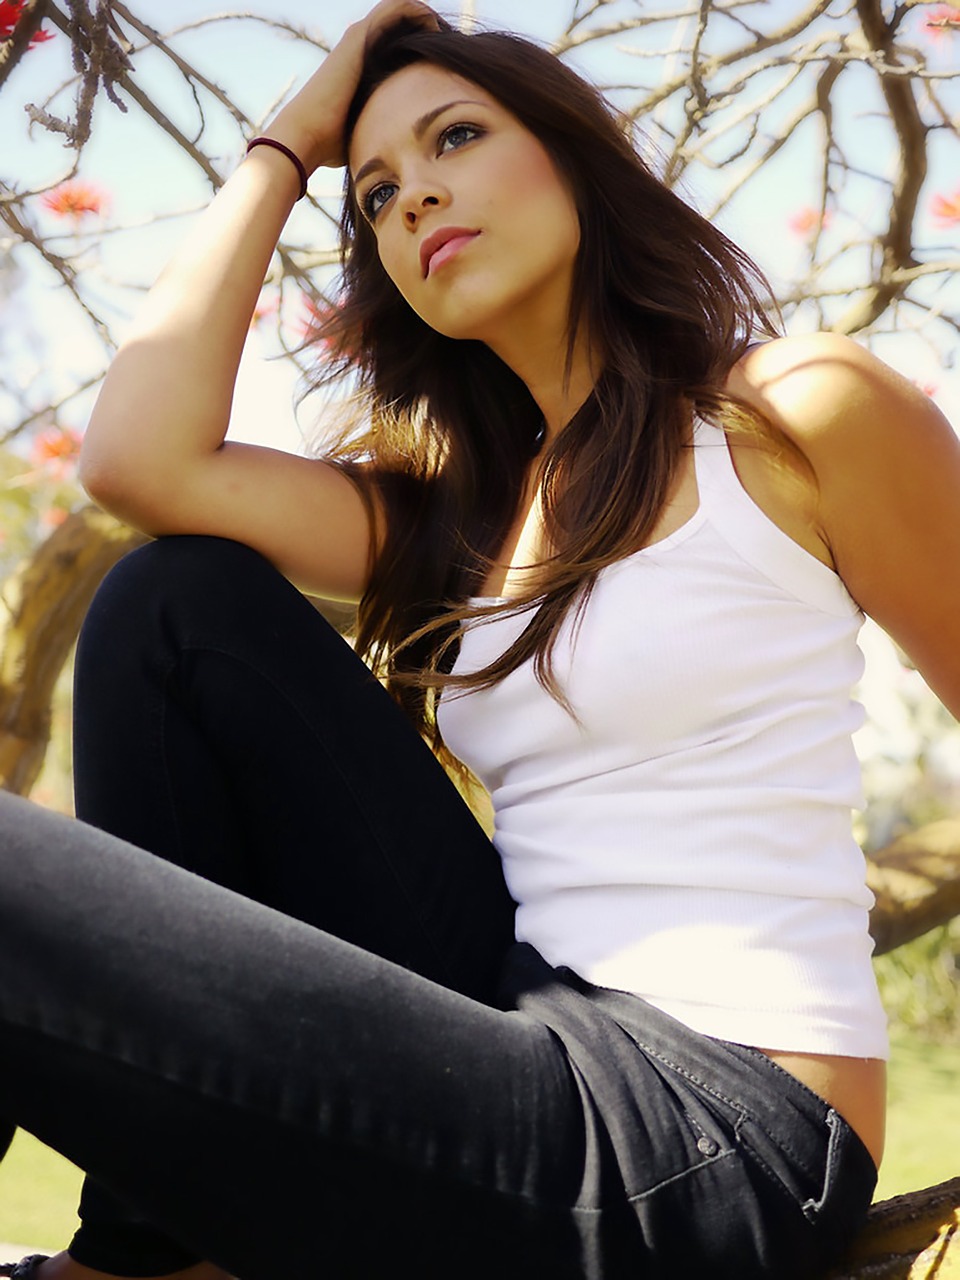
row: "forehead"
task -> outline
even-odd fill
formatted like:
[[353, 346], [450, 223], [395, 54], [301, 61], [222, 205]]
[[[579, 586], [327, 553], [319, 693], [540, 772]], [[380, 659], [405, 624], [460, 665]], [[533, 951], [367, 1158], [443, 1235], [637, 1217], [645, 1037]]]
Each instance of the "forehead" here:
[[493, 97], [473, 82], [457, 74], [430, 63], [416, 62], [394, 73], [375, 89], [358, 117], [349, 145], [348, 160], [353, 172], [370, 158], [410, 136], [414, 125], [424, 114], [448, 102], [463, 100], [495, 107], [499, 105]]

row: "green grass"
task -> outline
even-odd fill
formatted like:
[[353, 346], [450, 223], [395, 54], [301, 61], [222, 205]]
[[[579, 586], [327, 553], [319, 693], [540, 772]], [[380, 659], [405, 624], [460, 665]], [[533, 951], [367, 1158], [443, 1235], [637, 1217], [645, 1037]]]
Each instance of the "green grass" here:
[[[890, 1070], [890, 1107], [887, 1148], [876, 1196], [879, 1200], [956, 1176], [960, 1171], [960, 1054], [956, 1045], [928, 1043], [910, 1032], [900, 1032], [895, 1035]], [[77, 1224], [75, 1211], [81, 1178], [80, 1171], [21, 1130], [0, 1170], [0, 1239], [56, 1250], [67, 1244]]]
[[955, 1044], [932, 1043], [903, 1031], [894, 1034], [889, 1072], [889, 1102], [887, 1144], [875, 1199], [883, 1199], [960, 1175], [960, 1048]]
[[[16, 1135], [7, 1157], [0, 1165], [0, 1240], [34, 1246], [52, 1252], [66, 1246], [78, 1224], [76, 1211], [82, 1174], [77, 1168], [21, 1129]], [[0, 1262], [16, 1260], [0, 1258]]]

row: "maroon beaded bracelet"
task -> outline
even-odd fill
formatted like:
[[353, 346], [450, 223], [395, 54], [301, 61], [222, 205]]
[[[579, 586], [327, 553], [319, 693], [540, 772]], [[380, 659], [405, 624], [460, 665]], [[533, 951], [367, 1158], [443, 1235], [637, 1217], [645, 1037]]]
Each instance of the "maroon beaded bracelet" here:
[[300, 193], [298, 200], [303, 198], [307, 193], [308, 177], [305, 167], [297, 155], [288, 147], [278, 140], [264, 136], [259, 136], [252, 139], [247, 146], [245, 154], [249, 155], [251, 150], [258, 145], [266, 145], [274, 148], [286, 156], [296, 167], [300, 180]]

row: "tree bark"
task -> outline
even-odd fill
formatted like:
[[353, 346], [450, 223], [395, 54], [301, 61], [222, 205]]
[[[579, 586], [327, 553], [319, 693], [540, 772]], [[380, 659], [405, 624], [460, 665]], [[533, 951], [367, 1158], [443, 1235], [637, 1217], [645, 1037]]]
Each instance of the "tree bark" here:
[[0, 786], [19, 795], [28, 794], [40, 771], [49, 741], [52, 697], [54, 686], [78, 633], [83, 616], [102, 577], [122, 555], [146, 539], [94, 507], [86, 507], [68, 517], [5, 583], [0, 601]]
[[[123, 555], [149, 539], [93, 506], [87, 506], [67, 518], [4, 584], [0, 600], [0, 787], [21, 795], [28, 794], [40, 772], [49, 742], [53, 690], [93, 596], [102, 578]], [[341, 632], [351, 629], [357, 610], [350, 604], [312, 599], [314, 606]]]
[[903, 1195], [875, 1205], [870, 1210], [866, 1224], [841, 1266], [831, 1271], [825, 1280], [960, 1280], [960, 1176], [933, 1187]]
[[867, 860], [867, 882], [877, 898], [870, 919], [870, 931], [875, 941], [875, 955], [883, 954], [960, 915], [960, 818], [952, 818], [928, 824], [899, 838]]

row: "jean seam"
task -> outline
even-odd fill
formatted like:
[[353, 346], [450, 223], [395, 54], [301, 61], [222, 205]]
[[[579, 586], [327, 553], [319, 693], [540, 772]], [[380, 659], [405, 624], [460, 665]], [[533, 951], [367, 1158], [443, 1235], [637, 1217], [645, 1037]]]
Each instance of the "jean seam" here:
[[769, 1184], [775, 1188], [795, 1209], [799, 1210], [808, 1221], [813, 1221], [807, 1210], [807, 1202], [801, 1202], [798, 1195], [789, 1188], [778, 1174], [756, 1150], [741, 1144], [741, 1150], [744, 1158], [756, 1166], [765, 1176]]
[[793, 1086], [798, 1088], [823, 1111], [825, 1119], [827, 1113], [830, 1109], [829, 1104], [819, 1095], [801, 1080], [788, 1071], [779, 1063], [761, 1050], [749, 1045], [740, 1045], [736, 1048], [745, 1050], [763, 1064], [768, 1064], [774, 1074], [778, 1074]]
[[690, 1165], [687, 1169], [672, 1175], [642, 1192], [635, 1193], [626, 1197], [626, 1203], [633, 1205], [638, 1204], [673, 1184], [688, 1178], [721, 1161], [738, 1158], [738, 1153], [732, 1149], [728, 1149], [708, 1158]]
[[738, 1137], [743, 1123], [748, 1120], [759, 1128], [771, 1142], [791, 1158], [806, 1176], [816, 1180], [817, 1174], [797, 1151], [791, 1142], [780, 1135], [773, 1135], [742, 1101], [735, 1100], [709, 1084], [700, 1077], [634, 1037], [639, 1046], [653, 1058], [670, 1068], [706, 1093], [725, 1103], [736, 1111], [740, 1117], [734, 1129]]

